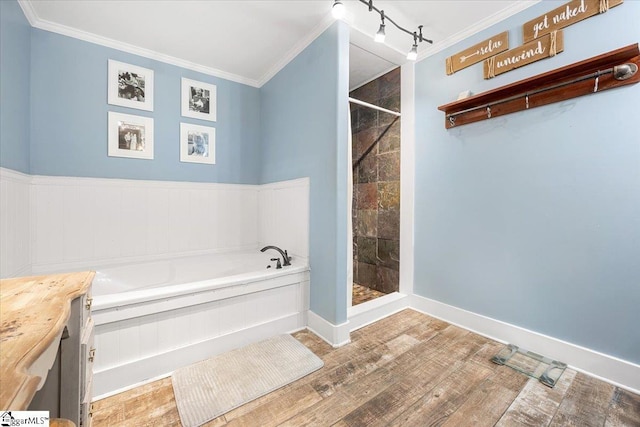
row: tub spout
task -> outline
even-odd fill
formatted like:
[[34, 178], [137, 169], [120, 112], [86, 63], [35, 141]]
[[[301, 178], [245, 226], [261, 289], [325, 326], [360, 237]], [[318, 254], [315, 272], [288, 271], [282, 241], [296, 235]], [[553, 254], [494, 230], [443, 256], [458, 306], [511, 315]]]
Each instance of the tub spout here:
[[290, 261], [291, 259], [288, 255], [286, 250], [283, 251], [283, 250], [275, 246], [266, 246], [261, 249], [261, 252], [265, 252], [266, 250], [271, 249], [278, 251], [281, 255], [283, 259], [283, 266], [287, 266], [291, 265]]

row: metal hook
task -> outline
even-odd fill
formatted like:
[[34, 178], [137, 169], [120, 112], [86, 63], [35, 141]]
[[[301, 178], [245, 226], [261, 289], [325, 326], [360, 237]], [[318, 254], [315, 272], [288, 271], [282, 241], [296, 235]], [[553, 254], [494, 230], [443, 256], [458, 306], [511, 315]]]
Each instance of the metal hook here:
[[526, 105], [526, 109], [529, 109], [529, 97], [528, 92], [525, 97]]
[[455, 126], [455, 122], [456, 118], [455, 116], [449, 116], [448, 118], [450, 126], [450, 127], [454, 127]]
[[597, 92], [598, 88], [599, 78], [599, 74], [596, 74], [594, 89], [593, 91], [594, 93]]
[[491, 109], [489, 105], [487, 108], [487, 118], [491, 118]]

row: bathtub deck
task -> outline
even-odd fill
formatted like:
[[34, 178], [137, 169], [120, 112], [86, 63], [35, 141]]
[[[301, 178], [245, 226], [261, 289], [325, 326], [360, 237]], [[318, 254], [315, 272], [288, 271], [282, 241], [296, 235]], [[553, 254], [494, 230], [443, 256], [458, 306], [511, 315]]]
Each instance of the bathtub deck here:
[[[263, 426], [289, 425], [356, 426], [389, 425], [405, 426], [444, 425], [454, 426], [469, 425], [539, 426], [543, 425], [622, 426], [640, 425], [640, 396], [580, 373], [567, 369], [553, 390], [506, 367], [493, 364], [488, 360], [501, 348], [500, 344], [410, 309], [399, 313], [351, 333], [352, 343], [335, 350], [310, 332], [302, 331], [293, 335], [325, 361], [324, 368], [294, 383], [234, 410], [205, 425], [210, 426], [236, 425]], [[170, 377], [94, 403], [93, 426], [159, 426], [180, 425]]]

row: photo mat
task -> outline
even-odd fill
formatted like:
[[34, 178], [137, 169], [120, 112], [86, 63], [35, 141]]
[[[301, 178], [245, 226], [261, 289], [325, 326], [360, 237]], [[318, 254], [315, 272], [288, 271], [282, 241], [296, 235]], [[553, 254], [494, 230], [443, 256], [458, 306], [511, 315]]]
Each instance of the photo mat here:
[[215, 85], [188, 79], [182, 77], [182, 88], [181, 111], [181, 116], [210, 121], [217, 121], [217, 116], [216, 100], [217, 92], [217, 88]]
[[124, 157], [140, 159], [154, 159], [153, 118], [125, 114], [113, 112], [108, 112], [108, 156], [113, 157]]
[[149, 111], [153, 111], [154, 85], [154, 74], [153, 70], [112, 60], [108, 60], [108, 104]]
[[185, 123], [180, 123], [180, 161], [183, 162], [209, 164], [215, 164], [215, 128]]

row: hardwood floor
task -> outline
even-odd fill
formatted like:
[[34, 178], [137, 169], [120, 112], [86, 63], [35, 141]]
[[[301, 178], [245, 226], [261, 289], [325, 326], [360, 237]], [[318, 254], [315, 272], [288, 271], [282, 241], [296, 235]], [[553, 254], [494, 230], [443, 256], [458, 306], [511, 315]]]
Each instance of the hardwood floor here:
[[[289, 385], [234, 410], [206, 424], [211, 426], [405, 426], [640, 426], [640, 396], [567, 368], [556, 387], [552, 389], [507, 367], [493, 364], [488, 360], [501, 348], [501, 344], [412, 310], [406, 310], [351, 333], [351, 344], [334, 349], [309, 331], [298, 332], [293, 335], [326, 362], [322, 369]], [[94, 403], [93, 426], [180, 426], [170, 378], [166, 378]]]

